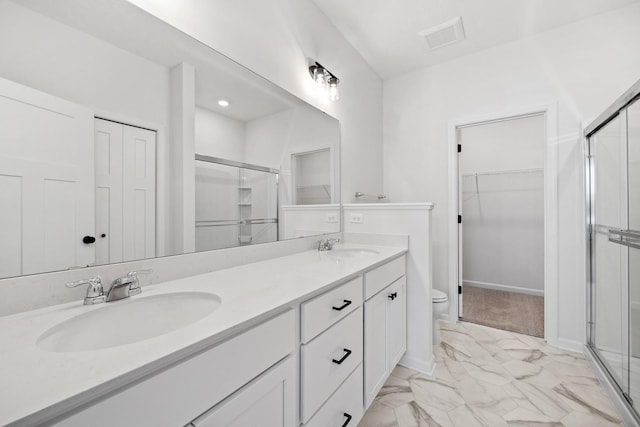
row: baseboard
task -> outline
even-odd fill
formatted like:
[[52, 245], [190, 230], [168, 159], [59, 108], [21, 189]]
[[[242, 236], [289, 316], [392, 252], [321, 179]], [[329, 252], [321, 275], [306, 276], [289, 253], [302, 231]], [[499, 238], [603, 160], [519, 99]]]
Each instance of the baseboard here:
[[544, 290], [538, 290], [507, 285], [468, 280], [463, 280], [463, 286], [469, 285], [480, 288], [511, 292], [524, 294], [538, 296], [544, 296]]
[[432, 377], [435, 369], [435, 360], [432, 354], [428, 360], [420, 359], [416, 358], [409, 355], [405, 354], [401, 359], [398, 364], [402, 366], [425, 374]]
[[565, 339], [559, 338], [555, 340], [547, 340], [548, 344], [552, 346], [557, 347], [561, 349], [579, 353], [582, 353], [584, 348], [584, 343], [572, 340]]
[[[450, 315], [447, 313], [443, 313], [438, 316], [438, 320], [439, 320], [446, 323], [452, 323], [450, 319]], [[455, 323], [454, 321], [453, 323]]]

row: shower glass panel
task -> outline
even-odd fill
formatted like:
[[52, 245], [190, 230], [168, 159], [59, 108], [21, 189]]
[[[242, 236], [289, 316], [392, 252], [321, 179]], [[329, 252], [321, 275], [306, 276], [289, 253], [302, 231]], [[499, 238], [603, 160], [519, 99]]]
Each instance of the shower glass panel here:
[[278, 172], [271, 172], [209, 161], [196, 160], [195, 173], [195, 238], [197, 251], [225, 248], [250, 244], [272, 242], [277, 241], [278, 233], [277, 203], [278, 187]]
[[596, 119], [585, 131], [587, 155], [586, 162], [587, 167], [588, 245], [588, 318], [588, 357], [607, 373], [603, 378], [615, 393], [615, 399], [622, 411], [623, 417], [633, 425], [640, 425], [640, 81], [638, 81]]
[[241, 245], [270, 242], [276, 241], [278, 236], [277, 229], [277, 174], [243, 168], [239, 168], [239, 217], [241, 221], [239, 241]]
[[626, 330], [628, 330], [626, 301], [626, 293], [628, 288], [627, 267], [628, 247], [608, 241], [612, 232], [627, 229], [626, 141], [624, 116], [620, 114], [590, 138], [592, 200], [591, 211], [593, 229], [592, 238], [591, 264], [592, 272], [592, 308], [591, 343], [610, 373], [625, 392], [628, 390], [628, 377], [626, 373], [628, 358]]
[[[628, 266], [629, 264], [629, 351], [630, 355], [629, 362], [629, 392], [635, 409], [640, 412], [640, 239], [630, 239]], [[627, 112], [628, 167], [628, 196], [629, 212], [628, 216], [629, 230], [640, 236], [640, 101], [637, 101], [628, 107]]]

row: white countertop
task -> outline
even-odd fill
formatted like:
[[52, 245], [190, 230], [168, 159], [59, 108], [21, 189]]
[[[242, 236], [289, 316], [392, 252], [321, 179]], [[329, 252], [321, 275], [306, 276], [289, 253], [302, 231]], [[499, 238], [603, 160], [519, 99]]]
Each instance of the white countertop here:
[[80, 301], [45, 308], [0, 318], [0, 425], [32, 425], [52, 418], [194, 353], [322, 292], [347, 279], [405, 253], [407, 248], [344, 244], [338, 247], [354, 247], [372, 249], [380, 253], [364, 257], [338, 258], [313, 250], [214, 272], [144, 287], [142, 294], [130, 298], [134, 299], [180, 291], [202, 291], [218, 295], [222, 302], [219, 308], [207, 317], [182, 329], [132, 344], [92, 351], [57, 353], [40, 349], [36, 344], [38, 337], [54, 325], [83, 313], [102, 308], [105, 304], [86, 306]]

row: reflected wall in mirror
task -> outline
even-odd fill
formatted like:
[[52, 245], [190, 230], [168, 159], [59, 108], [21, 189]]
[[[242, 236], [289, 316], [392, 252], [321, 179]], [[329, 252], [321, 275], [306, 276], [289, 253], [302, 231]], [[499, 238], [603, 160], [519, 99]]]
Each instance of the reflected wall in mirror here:
[[123, 0], [58, 0], [0, 0], [0, 115], [0, 196], [3, 208], [0, 213], [0, 278], [244, 245], [340, 231], [339, 122], [329, 116], [181, 32]]

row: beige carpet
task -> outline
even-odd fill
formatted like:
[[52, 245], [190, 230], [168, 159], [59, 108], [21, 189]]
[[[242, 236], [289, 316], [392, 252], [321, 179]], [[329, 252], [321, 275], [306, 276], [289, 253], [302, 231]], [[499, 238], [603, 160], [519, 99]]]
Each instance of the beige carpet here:
[[538, 337], [544, 337], [544, 297], [481, 288], [464, 285], [463, 304], [463, 320], [491, 327]]

